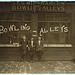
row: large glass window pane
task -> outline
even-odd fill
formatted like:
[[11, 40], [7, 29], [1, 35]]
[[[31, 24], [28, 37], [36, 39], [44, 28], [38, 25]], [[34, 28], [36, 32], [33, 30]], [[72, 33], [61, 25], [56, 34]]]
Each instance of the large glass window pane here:
[[45, 19], [45, 13], [39, 13], [38, 16], [38, 21], [44, 21]]
[[23, 20], [24, 18], [23, 12], [14, 12], [15, 16], [15, 20]]
[[54, 14], [55, 16], [55, 21], [62, 21], [62, 13], [56, 13]]
[[0, 20], [5, 20], [5, 13], [1, 12], [0, 15]]
[[45, 13], [45, 21], [54, 21], [54, 13]]
[[6, 20], [14, 20], [14, 13], [10, 12], [8, 13], [6, 13]]
[[0, 42], [1, 44], [5, 44], [8, 43], [8, 34], [9, 36], [8, 31], [6, 28], [8, 28], [8, 22], [3, 21], [1, 22], [0, 20]]
[[[48, 32], [46, 33], [41, 34], [43, 35], [44, 39], [47, 43], [54, 44], [70, 44], [71, 43], [70, 38], [71, 40], [71, 23], [69, 22], [71, 22], [70, 18], [71, 20], [71, 15], [68, 13], [44, 13], [42, 14], [41, 12], [41, 16], [39, 13], [40, 16], [38, 16], [39, 23], [38, 24], [38, 33], [41, 29], [42, 28], [46, 30], [48, 30]], [[43, 29], [42, 31], [44, 31]]]
[[24, 21], [31, 21], [31, 13], [24, 13]]

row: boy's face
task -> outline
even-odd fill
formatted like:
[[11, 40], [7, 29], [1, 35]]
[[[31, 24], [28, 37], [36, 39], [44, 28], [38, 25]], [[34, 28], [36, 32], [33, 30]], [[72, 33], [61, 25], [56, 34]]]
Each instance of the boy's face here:
[[41, 37], [37, 38], [40, 40], [41, 40]]
[[23, 39], [26, 40], [26, 36], [23, 36]]
[[32, 42], [34, 38], [31, 38], [31, 40]]

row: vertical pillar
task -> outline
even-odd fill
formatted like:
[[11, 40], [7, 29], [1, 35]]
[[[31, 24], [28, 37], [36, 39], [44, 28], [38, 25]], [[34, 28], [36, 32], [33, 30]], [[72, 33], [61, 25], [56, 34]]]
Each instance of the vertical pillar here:
[[36, 13], [32, 13], [31, 16], [31, 27], [32, 31], [35, 31], [33, 32], [38, 31], [38, 14]]
[[72, 5], [72, 38], [73, 50], [73, 59], [75, 59], [75, 6]]

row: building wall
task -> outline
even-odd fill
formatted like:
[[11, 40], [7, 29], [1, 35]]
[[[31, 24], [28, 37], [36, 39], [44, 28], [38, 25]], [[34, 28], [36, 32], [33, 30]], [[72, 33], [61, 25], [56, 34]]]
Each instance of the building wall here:
[[[61, 27], [64, 23], [69, 29], [69, 31], [67, 32], [61, 32], [60, 29], [56, 31], [53, 30], [53, 31], [46, 33], [45, 32], [42, 34], [44, 39], [44, 44], [48, 45], [48, 47], [45, 47], [44, 53], [42, 57], [42, 60], [71, 60], [75, 58], [75, 32], [74, 34], [75, 30], [74, 28], [75, 26], [75, 20], [74, 22], [75, 18], [75, 11], [74, 6], [75, 8], [75, 2], [58, 2], [50, 3], [50, 5], [46, 3], [47, 4], [46, 6], [43, 2], [42, 4], [42, 8], [41, 5], [39, 5], [27, 3], [28, 5], [23, 4], [25, 3], [17, 2], [18, 3], [12, 2], [9, 4], [9, 2], [5, 3], [1, 2], [0, 5], [1, 6], [0, 9], [0, 26], [4, 26], [0, 28], [3, 28], [2, 33], [0, 30], [0, 44], [10, 44], [10, 37], [12, 41], [12, 43], [19, 43], [20, 39], [24, 35], [25, 35], [29, 38], [33, 33], [33, 31], [37, 31], [37, 35], [38, 35], [41, 28], [42, 27], [46, 29], [49, 29], [49, 26], [52, 26], [54, 28], [56, 26]], [[11, 52], [9, 46], [8, 48], [4, 48], [0, 47], [0, 51], [1, 55], [0, 58], [4, 60], [6, 59], [9, 60], [13, 59], [14, 60], [18, 60], [20, 55], [19, 56], [20, 53], [19, 48], [11, 48]], [[72, 47], [63, 47], [65, 46], [59, 47], [50, 47], [51, 45], [49, 47], [49, 44], [57, 44], [55, 45], [61, 44], [59, 45], [65, 44], [63, 45], [68, 44], [72, 45], [70, 46]], [[21, 28], [23, 29], [18, 31], [18, 27], [20, 30], [21, 26], [21, 25], [25, 26], [25, 24], [27, 24], [25, 29], [25, 27], [23, 27]], [[11, 25], [16, 25], [13, 28], [13, 30], [10, 26], [11, 30], [9, 28], [10, 24]], [[34, 60], [37, 60], [37, 56], [35, 54]], [[11, 31], [7, 31], [6, 33], [6, 29], [4, 28], [7, 28]], [[27, 25], [29, 28], [30, 26], [30, 30], [27, 30]], [[9, 58], [4, 58], [9, 54]], [[17, 58], [13, 57], [16, 56]], [[10, 4], [10, 8], [9, 6]], [[17, 53], [18, 55], [16, 55]], [[23, 7], [24, 6], [26, 7]]]

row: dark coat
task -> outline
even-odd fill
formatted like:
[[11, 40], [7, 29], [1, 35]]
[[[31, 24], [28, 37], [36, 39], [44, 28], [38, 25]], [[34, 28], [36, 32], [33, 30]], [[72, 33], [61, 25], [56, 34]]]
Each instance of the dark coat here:
[[28, 44], [29, 49], [32, 50], [35, 48], [35, 42], [33, 40], [33, 48], [31, 45], [31, 41], [29, 41]]
[[37, 41], [36, 51], [39, 51], [44, 50], [43, 43], [42, 39], [40, 42], [40, 46], [39, 43], [39, 41]]
[[21, 47], [20, 47], [22, 51], [23, 49], [23, 53], [26, 53], [27, 47], [27, 43], [28, 45], [27, 41], [21, 40], [20, 45], [21, 43]]

